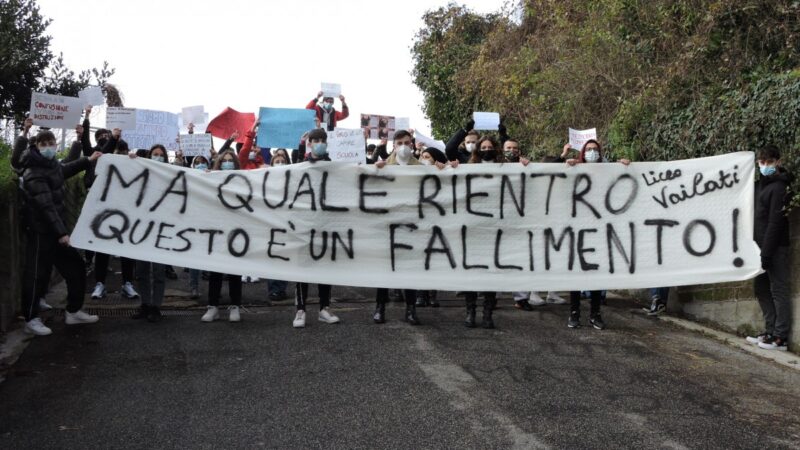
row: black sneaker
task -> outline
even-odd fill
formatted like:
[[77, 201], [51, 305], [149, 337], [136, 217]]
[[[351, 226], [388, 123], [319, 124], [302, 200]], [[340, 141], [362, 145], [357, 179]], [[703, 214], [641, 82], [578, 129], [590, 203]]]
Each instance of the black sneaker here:
[[269, 299], [275, 301], [281, 301], [287, 299], [287, 295], [286, 292], [274, 292], [269, 294]]
[[581, 326], [580, 319], [580, 315], [576, 312], [572, 312], [570, 315], [568, 322], [568, 327], [571, 328], [580, 328]]
[[533, 307], [525, 300], [518, 300], [520, 301], [515, 301], [515, 308], [526, 311], [532, 311]]
[[655, 299], [652, 303], [650, 308], [648, 309], [647, 314], [649, 316], [656, 316], [663, 312], [667, 306], [660, 301], [661, 300]]
[[156, 306], [150, 306], [148, 312], [146, 316], [147, 320], [152, 323], [156, 323], [160, 321], [162, 317], [162, 315], [160, 309]]
[[788, 343], [786, 339], [779, 337], [769, 336], [762, 342], [758, 343], [758, 347], [767, 350], [771, 350], [788, 351]]
[[177, 279], [178, 278], [177, 274], [172, 266], [165, 266], [165, 274], [168, 279], [173, 280]]
[[600, 314], [596, 314], [596, 315], [590, 317], [589, 323], [596, 329], [601, 330], [605, 329], [606, 325], [602, 319]]
[[146, 305], [142, 304], [138, 309], [131, 317], [132, 319], [136, 320], [143, 319], [147, 317], [149, 313], [149, 305]]

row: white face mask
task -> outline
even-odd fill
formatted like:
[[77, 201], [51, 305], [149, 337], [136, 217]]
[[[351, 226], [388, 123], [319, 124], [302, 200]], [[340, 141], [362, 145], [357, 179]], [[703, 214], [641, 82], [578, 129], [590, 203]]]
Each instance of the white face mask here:
[[398, 146], [395, 150], [397, 153], [397, 159], [401, 162], [406, 162], [410, 159], [412, 151], [410, 147], [405, 145], [400, 145], [402, 146]]
[[600, 155], [599, 151], [593, 149], [591, 150], [587, 150], [585, 153], [585, 158], [586, 162], [591, 162], [589, 163], [598, 162], [600, 159]]
[[432, 160], [428, 159], [419, 159], [420, 163], [424, 165], [431, 165], [433, 164]]
[[476, 148], [476, 143], [467, 143], [466, 145], [465, 143], [465, 147], [468, 152], [473, 152]]

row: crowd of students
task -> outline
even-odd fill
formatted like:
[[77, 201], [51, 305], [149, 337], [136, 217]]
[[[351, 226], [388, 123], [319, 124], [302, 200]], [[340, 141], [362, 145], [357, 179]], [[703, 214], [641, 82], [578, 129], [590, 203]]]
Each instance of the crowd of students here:
[[[40, 309], [49, 307], [44, 300], [53, 266], [57, 269], [66, 281], [68, 293], [65, 322], [70, 325], [96, 322], [99, 317], [82, 312], [87, 274], [94, 271], [95, 286], [91, 298], [104, 298], [109, 255], [87, 251], [82, 255], [70, 245], [64, 201], [64, 180], [83, 171], [85, 186], [90, 189], [94, 181], [94, 164], [103, 154], [114, 153], [146, 158], [163, 163], [170, 163], [166, 148], [159, 144], [147, 149], [129, 149], [119, 130], [98, 129], [94, 134], [95, 144], [91, 145], [88, 108], [83, 123], [76, 128], [79, 139], [73, 143], [66, 158], [56, 159], [56, 139], [51, 131], [42, 130], [34, 137], [28, 137], [33, 122], [27, 120], [13, 148], [12, 165], [20, 175], [25, 201], [26, 250], [22, 302], [27, 331], [36, 335], [49, 335], [51, 331], [39, 318]], [[779, 149], [768, 145], [756, 155], [761, 176], [755, 189], [755, 240], [761, 248], [764, 273], [755, 279], [755, 290], [765, 318], [765, 331], [746, 340], [764, 348], [786, 350], [790, 330], [789, 261], [789, 228], [785, 213], [791, 176], [781, 165]], [[333, 97], [323, 97], [321, 91], [306, 107], [316, 111], [317, 127], [303, 135], [296, 149], [262, 149], [256, 144], [257, 121], [245, 135], [244, 142], [233, 145], [240, 135], [233, 133], [218, 151], [212, 150], [209, 156], [185, 157], [179, 150], [171, 163], [203, 171], [247, 170], [303, 162], [329, 161], [327, 150], [327, 133], [350, 114], [344, 97], [340, 96], [342, 111], [335, 110]], [[388, 165], [426, 165], [457, 168], [460, 164], [531, 163], [518, 142], [509, 136], [501, 121], [497, 137], [474, 130], [474, 121], [470, 120], [447, 141], [444, 152], [414, 141], [412, 130], [397, 130], [393, 135], [391, 153], [386, 138], [378, 145], [368, 145], [366, 163], [382, 168]], [[135, 318], [156, 322], [160, 320], [166, 277], [177, 277], [172, 267], [157, 263], [122, 258], [122, 295], [142, 300]], [[222, 282], [228, 280], [230, 300], [228, 319], [232, 322], [241, 321], [242, 275], [209, 273], [189, 268], [191, 297], [198, 298], [200, 277], [208, 280], [208, 307], [201, 320], [207, 322], [218, 321]], [[465, 325], [471, 328], [477, 327], [477, 299], [483, 297], [480, 327], [494, 328], [493, 312], [497, 303], [497, 292], [463, 292], [466, 310]], [[558, 156], [548, 156], [542, 161], [572, 165], [590, 163], [611, 163], [598, 140], [589, 140], [573, 157], [568, 143]], [[412, 325], [420, 325], [416, 307], [439, 305], [436, 292], [406, 289], [399, 293], [406, 305], [404, 320]], [[543, 299], [537, 292], [513, 292], [515, 307], [525, 311], [546, 303], [567, 304], [556, 292], [548, 292]], [[306, 308], [310, 287], [308, 283], [297, 282], [295, 289], [296, 312], [292, 323], [295, 328], [306, 327]], [[330, 309], [331, 285], [318, 284], [319, 321], [332, 325], [341, 321]], [[606, 327], [600, 312], [605, 292], [591, 291], [583, 295], [590, 298], [588, 325], [601, 330]], [[581, 327], [580, 290], [570, 292], [568, 328]], [[380, 324], [386, 321], [386, 304], [389, 300], [389, 289], [377, 289], [373, 322]], [[647, 314], [657, 315], [665, 309], [669, 288], [651, 289], [652, 303]], [[269, 297], [274, 300], [286, 299], [287, 281], [269, 280]], [[621, 158], [616, 163], [628, 165], [630, 161]]]

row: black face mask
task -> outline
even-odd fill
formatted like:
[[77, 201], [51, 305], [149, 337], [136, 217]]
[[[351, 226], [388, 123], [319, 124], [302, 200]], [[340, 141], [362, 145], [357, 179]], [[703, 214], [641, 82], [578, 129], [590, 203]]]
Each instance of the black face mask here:
[[496, 152], [495, 150], [492, 150], [488, 151], [481, 151], [481, 156], [484, 161], [491, 161], [496, 159]]
[[97, 145], [103, 148], [108, 141], [108, 139], [107, 138], [101, 138], [97, 140]]
[[519, 155], [509, 151], [504, 153], [505, 158], [510, 162], [519, 162]]

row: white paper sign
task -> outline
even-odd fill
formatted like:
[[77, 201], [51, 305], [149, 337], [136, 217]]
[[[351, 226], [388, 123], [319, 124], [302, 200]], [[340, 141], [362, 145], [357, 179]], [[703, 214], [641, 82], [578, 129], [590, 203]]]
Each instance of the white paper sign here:
[[473, 119], [475, 122], [474, 128], [477, 130], [499, 130], [500, 117], [499, 113], [493, 112], [473, 112]]
[[136, 109], [136, 129], [123, 132], [123, 139], [128, 142], [130, 149], [148, 149], [155, 144], [160, 144], [165, 146], [169, 150], [177, 150], [178, 148], [176, 141], [179, 132], [178, 121], [179, 116], [173, 113], [153, 110]]
[[187, 127], [189, 123], [198, 124], [205, 123], [206, 119], [205, 120], [204, 106], [200, 105], [201, 106], [194, 106], [186, 107], [182, 108], [182, 112], [181, 116], [183, 125]]
[[395, 129], [398, 130], [408, 130], [410, 127], [410, 119], [407, 117], [396, 117], [395, 120]]
[[341, 85], [336, 83], [327, 83], [323, 82], [321, 85], [321, 90], [323, 93], [323, 97], [331, 97], [338, 98], [341, 94]]
[[85, 89], [80, 91], [78, 95], [82, 102], [84, 107], [101, 105], [105, 104], [105, 98], [102, 91], [101, 87], [97, 86], [90, 86]]
[[593, 128], [585, 130], [575, 130], [569, 127], [569, 141], [570, 147], [577, 150], [581, 150], [586, 141], [594, 139], [595, 140], [597, 139], [596, 128]]
[[205, 156], [207, 159], [210, 155], [210, 151], [212, 147], [212, 138], [211, 134], [201, 133], [196, 133], [192, 134], [181, 134], [179, 139], [181, 152], [182, 151], [185, 156]]
[[108, 107], [106, 110], [106, 128], [110, 130], [117, 128], [124, 130], [136, 130], [137, 126], [136, 117], [136, 108], [112, 107]]
[[365, 141], [363, 129], [351, 129], [337, 128], [332, 132], [328, 132], [328, 137], [327, 141], [329, 158], [333, 161], [362, 163], [366, 161]]
[[36, 92], [32, 92], [32, 96], [30, 108], [30, 115], [35, 125], [53, 128], [72, 128], [80, 123], [83, 108], [81, 99], [74, 97], [68, 97]]
[[376, 166], [334, 162], [304, 163], [251, 171], [217, 171], [208, 173], [127, 156], [106, 155], [98, 160], [95, 184], [90, 191], [70, 240], [75, 247], [147, 261], [218, 272], [306, 282], [353, 286], [474, 291], [519, 291], [633, 289], [664, 285], [687, 285], [746, 280], [761, 271], [759, 250], [753, 239], [753, 207], [754, 153], [742, 152], [699, 159], [624, 165], [615, 163], [583, 164], [568, 168], [558, 164], [466, 164], [442, 170], [427, 166]]
[[432, 138], [422, 134], [415, 130], [415, 138], [416, 142], [423, 143], [426, 147], [430, 147], [435, 148], [443, 152], [445, 151], [446, 147], [445, 143], [439, 140], [435, 140]]

